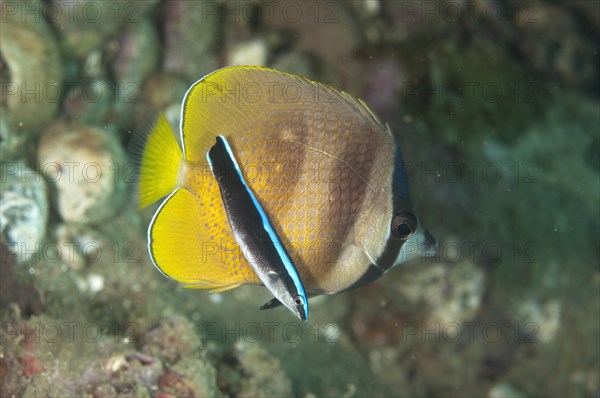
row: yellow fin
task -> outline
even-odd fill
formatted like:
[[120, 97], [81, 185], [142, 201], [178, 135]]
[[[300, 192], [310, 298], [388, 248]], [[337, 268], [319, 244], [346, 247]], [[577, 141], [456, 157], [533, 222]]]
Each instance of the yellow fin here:
[[291, 74], [273, 69], [251, 66], [233, 66], [220, 69], [205, 76], [190, 87], [184, 99], [182, 113], [183, 144], [186, 161], [193, 162], [205, 161], [206, 152], [213, 145], [216, 136], [220, 134], [231, 137], [254, 130], [259, 131], [264, 124], [278, 114], [289, 114], [295, 110], [306, 109], [306, 104], [324, 111], [328, 110], [347, 115], [353, 115], [380, 126], [380, 123], [362, 101], [357, 100], [351, 96], [332, 87]]
[[141, 157], [141, 163], [139, 173], [139, 191], [138, 204], [139, 208], [143, 208], [165, 196], [174, 190], [178, 184], [178, 177], [180, 168], [182, 161], [182, 153], [171, 128], [165, 116], [161, 113], [146, 140]]
[[238, 283], [231, 284], [219, 285], [214, 283], [203, 281], [199, 282], [185, 285], [184, 287], [190, 289], [211, 289], [209, 293], [211, 294], [216, 293], [220, 293], [231, 290], [242, 285]]
[[188, 288], [211, 289], [218, 291], [228, 290], [246, 283], [256, 283], [257, 278], [246, 264], [231, 261], [226, 262], [217, 250], [219, 243], [210, 240], [210, 232], [205, 225], [197, 200], [187, 189], [177, 189], [167, 197], [158, 210], [150, 225], [148, 232], [149, 247], [151, 256], [156, 267], [165, 275], [187, 285]]
[[230, 285], [227, 285], [214, 288], [210, 291], [211, 294], [216, 293], [220, 293], [236, 288], [240, 286], [239, 284], [234, 284]]

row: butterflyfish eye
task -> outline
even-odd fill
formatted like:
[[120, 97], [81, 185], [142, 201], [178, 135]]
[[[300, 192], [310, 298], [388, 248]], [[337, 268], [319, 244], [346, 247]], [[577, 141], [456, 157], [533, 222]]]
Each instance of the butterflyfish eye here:
[[391, 227], [392, 234], [396, 239], [403, 240], [407, 239], [416, 231], [417, 227], [417, 220], [413, 213], [408, 211], [404, 211], [394, 216]]

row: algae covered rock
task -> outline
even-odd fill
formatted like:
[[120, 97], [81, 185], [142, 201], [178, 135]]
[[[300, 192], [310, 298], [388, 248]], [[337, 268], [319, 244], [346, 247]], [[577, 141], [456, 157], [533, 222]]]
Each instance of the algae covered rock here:
[[192, 326], [186, 319], [179, 317], [171, 317], [164, 320], [158, 325], [147, 333], [144, 337], [145, 344], [144, 351], [150, 355], [154, 356], [158, 356], [167, 363], [175, 363], [182, 357], [188, 353], [199, 349], [199, 341]]
[[48, 216], [48, 207], [46, 185], [40, 174], [29, 168], [22, 161], [16, 162], [7, 162], [0, 165], [2, 169], [1, 177], [2, 181], [0, 191], [0, 230], [9, 250], [16, 254], [16, 262], [21, 263], [26, 261], [39, 250], [46, 231], [46, 224]]
[[117, 33], [121, 27], [136, 24], [157, 4], [159, 0], [120, 0], [107, 2], [91, 0], [85, 0], [74, 2], [66, 0], [53, 0], [52, 13], [48, 12], [48, 18], [58, 29], [62, 37], [61, 44], [63, 51], [70, 56], [83, 57], [99, 46], [106, 40]]
[[[20, 134], [14, 122], [9, 110], [5, 106], [0, 106], [0, 159], [5, 162], [7, 161], [16, 159], [23, 154], [23, 145], [25, 142], [25, 134]], [[2, 84], [1, 80], [0, 84]]]
[[165, 50], [163, 67], [165, 71], [182, 75], [191, 82], [195, 81], [216, 68], [218, 64], [215, 52], [220, 20], [220, 14], [217, 3], [203, 0], [198, 2], [178, 1], [172, 2], [166, 10], [164, 25]]
[[107, 80], [99, 78], [83, 83], [77, 85], [68, 90], [66, 98], [63, 104], [63, 111], [67, 120], [75, 123], [95, 125], [103, 125], [110, 111], [114, 101], [119, 100], [119, 93], [116, 88], [111, 86]]
[[62, 79], [60, 65], [60, 56], [58, 44], [50, 27], [41, 14], [43, 3], [38, 0], [30, 0], [21, 2], [2, 2], [2, 24], [0, 24], [0, 36], [2, 40], [0, 55], [8, 70], [8, 78], [2, 80], [2, 102], [5, 102], [19, 131], [24, 130], [30, 133], [36, 133], [51, 121], [57, 110], [60, 102], [62, 87]]
[[145, 18], [134, 24], [126, 25], [119, 38], [118, 45], [118, 50], [112, 63], [112, 69], [115, 79], [114, 94], [112, 100], [112, 109], [108, 119], [122, 130], [130, 130], [135, 120], [130, 116], [136, 112], [140, 102], [144, 100], [142, 96], [142, 86], [149, 75], [159, 67], [160, 41], [156, 27]]
[[480, 142], [491, 137], [506, 142], [511, 142], [518, 138], [527, 124], [543, 110], [543, 105], [549, 97], [547, 87], [515, 61], [504, 47], [483, 38], [477, 38], [464, 45], [460, 45], [454, 42], [443, 42], [438, 45], [428, 47], [426, 56], [429, 70], [424, 70], [421, 59], [408, 62], [411, 76], [402, 88], [402, 102], [409, 108], [416, 106], [420, 109], [426, 109], [425, 117], [429, 130], [445, 143], [458, 146], [467, 143], [466, 151], [472, 149], [475, 157], [480, 149]]
[[228, 65], [248, 65], [265, 66], [267, 62], [268, 48], [266, 41], [263, 39], [256, 39], [251, 41], [239, 43], [230, 50], [227, 59]]
[[[174, 75], [166, 73], [157, 73], [148, 77], [145, 81], [143, 85], [140, 97], [140, 102], [136, 104], [134, 111], [134, 126], [138, 131], [147, 128], [150, 121], [155, 120], [159, 112], [164, 112], [171, 123], [172, 119], [170, 115], [176, 116], [176, 122], [172, 124], [174, 131], [178, 131], [180, 114], [181, 103], [188, 87], [184, 80]], [[168, 111], [171, 107], [173, 111]]]
[[460, 263], [450, 265], [442, 263], [437, 263], [419, 267], [412, 272], [405, 274], [403, 280], [396, 286], [399, 295], [403, 296], [414, 305], [424, 305], [428, 313], [425, 315], [427, 323], [442, 325], [467, 322], [473, 319], [480, 307], [484, 290], [484, 273], [480, 268], [465, 259], [461, 259]]
[[291, 382], [281, 367], [279, 360], [273, 357], [263, 348], [256, 344], [244, 342], [237, 342], [230, 351], [226, 352], [217, 368], [219, 386], [223, 392], [233, 396], [243, 397], [292, 396]]
[[157, 358], [165, 364], [165, 368], [157, 381], [157, 387], [160, 393], [175, 396], [220, 396], [221, 394], [216, 384], [216, 373], [212, 364], [208, 362], [206, 355], [198, 350], [200, 346], [198, 336], [192, 324], [186, 319], [180, 316], [171, 316], [160, 320], [159, 324], [147, 332], [142, 338], [144, 343], [142, 350], [150, 358]]
[[111, 130], [81, 125], [58, 122], [47, 129], [41, 139], [38, 151], [38, 160], [42, 172], [54, 190], [56, 208], [64, 221], [78, 223], [91, 223], [105, 220], [115, 214], [124, 202], [125, 190], [124, 172], [127, 167], [126, 157], [123, 149], [115, 135]]
[[[540, 74], [567, 86], [575, 86], [586, 90], [593, 89], [597, 90], [599, 83], [599, 64], [597, 54], [589, 49], [594, 47], [591, 33], [594, 24], [598, 24], [598, 4], [594, 7], [586, 6], [596, 10], [585, 10], [582, 16], [571, 15], [564, 7], [581, 7], [581, 3], [593, 4], [595, 2], [567, 2], [563, 5], [540, 1], [535, 3], [523, 4], [517, 11], [516, 19], [519, 39], [516, 46], [526, 63]], [[511, 5], [519, 6], [518, 2]]]
[[[154, 343], [127, 340], [123, 333], [102, 329], [99, 324], [87, 322], [80, 315], [57, 319], [47, 316], [37, 316], [22, 320], [17, 313], [17, 317], [6, 317], [3, 324], [2, 367], [2, 381], [0, 388], [1, 396], [104, 396], [125, 397], [206, 396], [217, 397], [222, 395], [216, 386], [214, 368], [203, 355], [194, 350], [185, 352], [180, 361], [169, 365], [161, 359], [165, 357], [160, 350], [153, 351], [156, 355], [145, 354], [147, 346]], [[169, 335], [169, 339], [182, 341], [195, 337], [193, 333], [177, 335]], [[190, 323], [179, 317], [177, 321], [185, 328], [191, 329]], [[133, 323], [133, 327], [137, 329], [139, 325]], [[168, 323], [174, 320], [164, 319]]]

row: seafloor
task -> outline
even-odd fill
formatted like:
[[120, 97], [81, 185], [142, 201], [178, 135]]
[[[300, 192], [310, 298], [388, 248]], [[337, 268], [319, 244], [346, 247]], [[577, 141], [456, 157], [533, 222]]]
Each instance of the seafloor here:
[[[599, 76], [600, 2], [593, 0], [464, 0], [240, 1], [1, 1], [0, 118], [1, 191], [0, 390], [1, 397], [262, 396], [375, 396], [600, 397], [600, 272], [599, 268], [600, 140]], [[269, 295], [264, 287], [244, 287], [222, 295], [183, 289], [157, 272], [147, 255], [145, 229], [157, 205], [138, 213], [127, 192], [133, 175], [125, 148], [133, 132], [145, 131], [160, 110], [176, 126], [182, 97], [191, 83], [220, 66], [245, 63], [274, 67], [331, 84], [365, 100], [396, 135], [406, 161], [412, 195], [424, 222], [441, 243], [437, 259], [409, 264], [358, 290], [311, 301], [310, 322], [302, 323], [285, 310], [258, 311]]]

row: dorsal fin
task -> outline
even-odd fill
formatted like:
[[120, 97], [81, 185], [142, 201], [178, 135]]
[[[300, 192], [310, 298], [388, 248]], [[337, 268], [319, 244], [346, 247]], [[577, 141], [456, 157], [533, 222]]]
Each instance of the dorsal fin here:
[[235, 66], [221, 69], [207, 75], [192, 85], [186, 94], [182, 110], [181, 130], [185, 156], [188, 161], [194, 162], [203, 161], [206, 153], [213, 143], [216, 135], [223, 134], [233, 136], [261, 125], [275, 113], [289, 111], [290, 106], [302, 109], [302, 104], [317, 101], [322, 111], [330, 111], [355, 117], [363, 117], [365, 122], [374, 124], [383, 130], [387, 130], [369, 108], [361, 101], [330, 86], [319, 83], [294, 75], [268, 68], [248, 66]]

